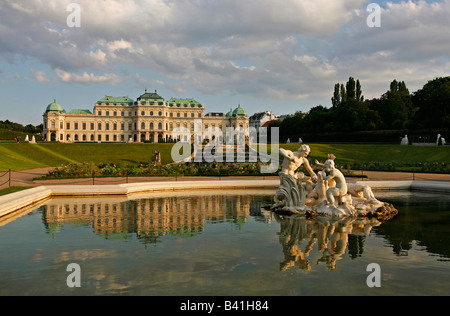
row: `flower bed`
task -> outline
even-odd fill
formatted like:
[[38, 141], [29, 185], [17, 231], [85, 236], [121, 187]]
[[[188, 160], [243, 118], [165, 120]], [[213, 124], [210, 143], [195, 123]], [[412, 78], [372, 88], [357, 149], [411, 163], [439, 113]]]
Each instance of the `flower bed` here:
[[342, 169], [353, 170], [359, 170], [382, 171], [393, 171], [406, 172], [429, 173], [439, 173], [446, 174], [450, 173], [450, 163], [444, 162], [420, 162], [414, 163], [392, 162], [363, 162], [349, 163], [347, 162], [342, 165]]
[[275, 175], [278, 173], [268, 174], [262, 174], [260, 170], [263, 164], [259, 163], [247, 163], [235, 164], [221, 163], [199, 164], [187, 163], [181, 164], [159, 165], [155, 166], [148, 163], [142, 163], [135, 165], [125, 165], [112, 163], [106, 164], [101, 164], [83, 163], [81, 164], [68, 164], [55, 169], [44, 176], [36, 179], [38, 180], [80, 178], [103, 177], [132, 177], [165, 176], [169, 177], [182, 176], [256, 176]]

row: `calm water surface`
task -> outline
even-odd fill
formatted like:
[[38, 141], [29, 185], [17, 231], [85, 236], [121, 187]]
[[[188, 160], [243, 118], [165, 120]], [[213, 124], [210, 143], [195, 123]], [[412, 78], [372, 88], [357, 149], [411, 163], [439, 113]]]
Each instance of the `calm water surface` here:
[[[273, 192], [262, 192], [246, 195], [236, 192], [227, 194], [195, 196], [179, 195], [175, 197], [143, 198], [138, 200], [102, 199], [55, 199], [14, 220], [0, 222], [0, 295], [260, 295], [264, 296], [317, 295], [450, 295], [450, 196], [416, 192], [377, 192], [377, 198], [392, 203], [399, 209], [399, 215], [384, 223], [373, 220], [360, 221], [280, 217], [260, 209], [262, 205], [271, 203]], [[367, 267], [370, 263], [377, 263], [381, 268], [381, 288], [368, 288], [366, 281], [368, 276]], [[81, 269], [81, 288], [68, 288], [66, 281], [71, 272], [66, 269], [70, 263], [77, 263]]]

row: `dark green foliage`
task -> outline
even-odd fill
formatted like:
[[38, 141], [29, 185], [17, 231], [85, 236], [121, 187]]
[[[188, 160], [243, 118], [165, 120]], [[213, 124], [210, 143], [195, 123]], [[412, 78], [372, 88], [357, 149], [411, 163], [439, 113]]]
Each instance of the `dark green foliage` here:
[[[360, 81], [350, 77], [346, 84], [336, 83], [331, 100], [332, 108], [327, 108], [321, 105], [313, 107], [308, 113], [297, 112], [294, 116], [288, 118], [281, 122], [274, 123], [269, 127], [279, 127], [282, 142], [288, 138], [295, 139], [307, 134], [335, 134], [375, 131], [416, 131], [424, 128], [428, 134], [433, 134], [438, 128], [440, 133], [447, 133], [450, 127], [450, 77], [438, 78], [427, 83], [424, 87], [413, 94], [410, 93], [404, 81], [393, 80], [389, 85], [389, 89], [381, 97], [370, 100], [365, 100], [363, 95]], [[393, 139], [392, 142], [399, 142], [399, 139]], [[339, 141], [349, 141], [347, 138]]]
[[412, 97], [412, 103], [417, 109], [417, 114], [414, 121], [415, 125], [420, 128], [437, 128], [435, 127], [449, 128], [450, 124], [450, 77], [445, 77], [443, 78], [438, 78], [429, 82], [421, 89], [414, 93]]

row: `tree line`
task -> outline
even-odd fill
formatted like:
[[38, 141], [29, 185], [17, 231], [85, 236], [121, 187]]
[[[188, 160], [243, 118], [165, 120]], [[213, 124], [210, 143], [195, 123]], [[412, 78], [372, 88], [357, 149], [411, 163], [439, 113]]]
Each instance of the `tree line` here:
[[38, 124], [40, 125], [36, 126], [29, 124], [25, 126], [19, 123], [12, 122], [8, 120], [2, 121], [0, 119], [0, 129], [8, 130], [27, 133], [33, 134], [37, 134], [42, 132], [43, 128], [43, 124]]
[[345, 84], [339, 83], [335, 84], [330, 108], [319, 105], [312, 108], [306, 113], [299, 111], [282, 121], [272, 123], [269, 127], [280, 127], [280, 138], [297, 137], [307, 133], [340, 133], [394, 130], [430, 130], [443, 129], [448, 131], [450, 124], [450, 77], [437, 78], [428, 82], [421, 89], [411, 94], [404, 81], [393, 80], [390, 84], [389, 89], [379, 97], [370, 100], [364, 98], [360, 81], [350, 77]]

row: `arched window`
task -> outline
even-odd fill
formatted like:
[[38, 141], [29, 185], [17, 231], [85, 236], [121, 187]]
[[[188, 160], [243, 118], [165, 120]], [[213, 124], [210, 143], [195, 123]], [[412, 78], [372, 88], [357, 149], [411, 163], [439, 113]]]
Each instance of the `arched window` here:
[[141, 129], [145, 129], [145, 124], [143, 121], [141, 124]]
[[158, 126], [158, 130], [162, 130], [163, 128], [162, 127], [162, 123], [159, 123]]

